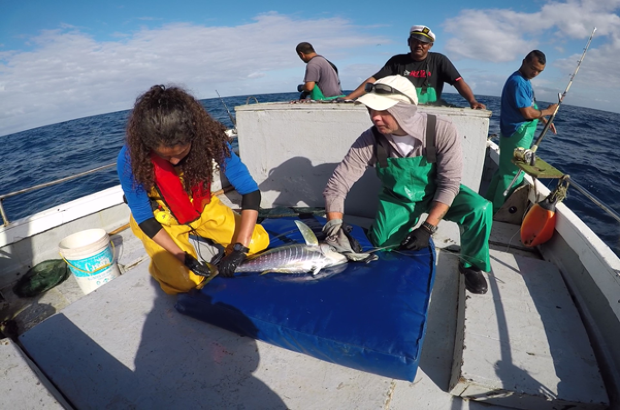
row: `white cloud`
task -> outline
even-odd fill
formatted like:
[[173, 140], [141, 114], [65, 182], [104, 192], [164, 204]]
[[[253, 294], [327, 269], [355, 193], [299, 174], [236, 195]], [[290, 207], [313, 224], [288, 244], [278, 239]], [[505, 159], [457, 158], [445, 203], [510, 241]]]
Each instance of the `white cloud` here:
[[455, 36], [447, 41], [445, 49], [453, 59], [466, 58], [484, 61], [499, 62], [513, 61], [516, 54], [522, 54], [521, 50], [530, 50], [536, 46], [536, 40], [529, 40], [523, 37], [524, 28], [532, 24], [527, 15], [509, 10], [463, 10], [457, 17], [447, 20], [445, 24], [445, 31]]
[[616, 13], [620, 8], [620, 0], [570, 0], [563, 3], [553, 1], [546, 4], [539, 11], [531, 13], [518, 12], [508, 9], [464, 10], [456, 17], [446, 20], [444, 27], [446, 32], [451, 33], [455, 37], [448, 40], [445, 48], [453, 58], [472, 59], [498, 63], [516, 60], [541, 44], [551, 42], [562, 43], [588, 37], [593, 27], [597, 27], [597, 36], [605, 36], [617, 39], [620, 33], [620, 17]]
[[[187, 87], [198, 98], [212, 97], [216, 88], [223, 95], [234, 95], [294, 91], [303, 74], [303, 64], [295, 54], [294, 48], [299, 41], [309, 41], [323, 54], [339, 53], [344, 56], [351, 49], [371, 44], [390, 42], [386, 38], [366, 34], [345, 19], [333, 18], [300, 21], [274, 12], [257, 16], [252, 23], [231, 27], [215, 27], [187, 24], [170, 24], [154, 29], [143, 28], [132, 33], [117, 33], [118, 41], [98, 42], [76, 27], [64, 26], [60, 29], [41, 32], [40, 36], [27, 40], [33, 45], [34, 51], [9, 51], [0, 53], [0, 135], [61, 121], [130, 108], [137, 96], [154, 84], [177, 84]], [[285, 84], [277, 74], [290, 69], [297, 69], [297, 80]], [[313, 27], [312, 33], [300, 32], [299, 27]]]
[[[214, 97], [216, 88], [222, 96], [294, 91], [303, 77], [303, 64], [294, 53], [294, 46], [301, 41], [310, 41], [316, 49], [338, 65], [344, 89], [354, 89], [394, 54], [404, 52], [404, 39], [368, 34], [372, 28], [381, 33], [381, 27], [360, 27], [343, 18], [303, 19], [267, 12], [247, 23], [229, 27], [177, 23], [122, 32], [110, 30], [111, 41], [98, 41], [87, 34], [87, 29], [64, 24], [56, 30], [43, 31], [36, 37], [23, 39], [31, 51], [9, 50], [0, 51], [0, 135], [76, 118], [127, 109], [131, 107], [136, 97], [154, 84], [176, 84], [186, 87], [198, 98]], [[618, 111], [615, 107], [595, 101], [616, 101], [620, 82], [620, 18], [617, 14], [620, 0], [570, 0], [565, 2], [547, 1], [537, 12], [527, 13], [506, 9], [464, 10], [444, 23], [444, 50], [457, 66], [476, 94], [498, 95], [506, 78], [529, 50], [540, 47], [558, 54], [547, 65], [560, 72], [552, 82], [551, 70], [546, 71], [537, 94], [541, 99], [550, 99], [565, 87], [579, 57], [575, 44], [583, 45], [593, 26], [598, 26], [597, 34], [569, 97], [573, 104]]]
[[247, 77], [248, 78], [254, 79], [255, 78], [262, 78], [266, 76], [266, 74], [265, 73], [257, 72], [252, 72], [254, 73], [250, 73]]
[[[565, 2], [551, 1], [543, 5], [540, 10], [532, 13], [518, 12], [509, 9], [463, 10], [456, 17], [446, 20], [443, 29], [455, 37], [448, 40], [445, 48], [448, 55], [455, 60], [463, 59], [498, 64], [515, 61], [515, 70], [520, 61], [530, 50], [538, 48], [547, 52], [560, 53], [546, 64], [560, 71], [546, 87], [537, 88], [537, 96], [548, 101], [555, 101], [558, 91], [563, 91], [582, 53], [574, 53], [577, 44], [583, 47], [593, 28], [597, 27], [595, 39], [579, 71], [580, 81], [576, 81], [566, 100], [578, 104], [606, 110], [618, 111], [617, 105], [603, 104], [597, 101], [617, 101], [617, 92], [620, 85], [620, 59], [616, 58], [620, 51], [620, 0], [569, 0]], [[471, 81], [481, 80], [482, 76], [473, 75]], [[545, 72], [547, 79], [551, 74]], [[574, 54], [566, 56], [569, 52]]]

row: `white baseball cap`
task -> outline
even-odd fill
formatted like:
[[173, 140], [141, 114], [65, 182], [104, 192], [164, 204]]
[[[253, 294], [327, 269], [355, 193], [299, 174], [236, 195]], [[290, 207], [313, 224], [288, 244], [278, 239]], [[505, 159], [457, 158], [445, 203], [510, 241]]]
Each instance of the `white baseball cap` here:
[[420, 41], [428, 43], [433, 43], [436, 38], [435, 34], [431, 31], [429, 27], [422, 25], [413, 25], [410, 30], [410, 38], [414, 38]]
[[370, 83], [366, 84], [366, 94], [358, 98], [357, 102], [361, 103], [370, 108], [377, 111], [384, 111], [400, 102], [416, 105], [418, 104], [417, 92], [411, 81], [405, 77], [400, 75], [394, 75], [379, 79], [374, 84]]

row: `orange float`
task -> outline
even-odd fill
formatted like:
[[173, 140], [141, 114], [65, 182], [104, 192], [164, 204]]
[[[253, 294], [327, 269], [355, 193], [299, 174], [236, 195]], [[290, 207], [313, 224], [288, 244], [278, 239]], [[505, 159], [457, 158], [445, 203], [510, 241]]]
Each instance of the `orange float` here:
[[569, 183], [569, 175], [564, 175], [559, 181], [557, 187], [543, 200], [535, 204], [527, 213], [522, 222], [520, 235], [522, 243], [528, 247], [534, 247], [548, 241], [553, 235], [556, 223], [556, 204], [563, 200], [566, 196]]
[[536, 204], [529, 210], [524, 219], [521, 226], [521, 240], [524, 245], [528, 247], [533, 247], [546, 242], [551, 238], [554, 232], [556, 220], [555, 206], [555, 202], [550, 202], [548, 197]]

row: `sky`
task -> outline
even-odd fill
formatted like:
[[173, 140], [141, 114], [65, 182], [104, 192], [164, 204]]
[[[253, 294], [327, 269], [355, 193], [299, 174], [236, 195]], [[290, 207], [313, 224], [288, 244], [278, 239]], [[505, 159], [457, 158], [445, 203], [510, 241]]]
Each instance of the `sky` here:
[[[410, 27], [419, 24], [428, 25], [437, 36], [432, 51], [443, 53], [449, 57], [476, 95], [499, 96], [506, 78], [519, 67], [524, 56], [535, 48], [547, 54], [547, 66], [544, 72], [532, 81], [538, 101], [557, 101], [558, 95], [566, 89], [593, 28], [597, 28], [593, 41], [563, 103], [620, 113], [620, 0], [579, 0], [559, 1], [525, 0], [518, 3], [493, 0], [414, 2], [392, 2], [384, 7], [375, 1], [316, 1], [308, 2], [276, 1], [162, 1], [16, 0], [0, 0], [0, 136], [77, 118], [130, 109], [136, 98], [154, 84], [180, 85], [200, 99], [228, 96], [294, 92], [303, 79], [305, 65], [295, 53], [295, 46], [302, 41], [310, 42], [318, 52], [338, 66], [343, 89], [352, 90], [382, 67], [391, 56], [408, 52], [407, 40]], [[457, 92], [450, 85], [444, 92]]]

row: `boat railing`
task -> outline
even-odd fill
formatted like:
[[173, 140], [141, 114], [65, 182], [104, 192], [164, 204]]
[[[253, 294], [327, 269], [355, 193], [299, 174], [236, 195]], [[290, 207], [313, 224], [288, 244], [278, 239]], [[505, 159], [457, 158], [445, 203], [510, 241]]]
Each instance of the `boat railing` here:
[[[569, 178], [569, 184], [582, 194], [593, 203], [617, 221], [620, 222], [620, 215], [614, 211], [607, 205], [587, 190], [581, 185], [574, 180], [575, 179]], [[498, 145], [499, 144], [491, 139], [498, 137], [498, 134], [489, 134], [487, 141], [492, 144]]]
[[[95, 168], [91, 170], [67, 177], [62, 178], [52, 181], [2, 195], [0, 195], [0, 215], [3, 220], [4, 226], [6, 226], [10, 223], [7, 216], [2, 203], [4, 199], [21, 194], [27, 193], [39, 189], [51, 186], [87, 175], [115, 166], [117, 164], [115, 163], [110, 164]], [[573, 180], [569, 182], [581, 193], [596, 205], [617, 221], [620, 222], [620, 216], [608, 206]]]
[[36, 190], [54, 185], [88, 175], [111, 167], [116, 166], [116, 163], [112, 163], [83, 172], [67, 177], [62, 178], [49, 182], [37, 185], [31, 187], [8, 193], [9, 194], [0, 195], [0, 214], [3, 220], [4, 226], [8, 226], [10, 222], [7, 216], [4, 208], [2, 203], [4, 199]]

